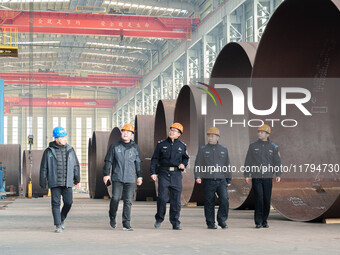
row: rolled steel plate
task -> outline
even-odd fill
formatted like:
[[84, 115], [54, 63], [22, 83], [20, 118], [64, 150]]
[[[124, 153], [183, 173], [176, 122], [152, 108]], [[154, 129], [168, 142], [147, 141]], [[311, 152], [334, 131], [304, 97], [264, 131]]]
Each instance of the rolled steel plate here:
[[6, 187], [13, 185], [14, 186], [15, 194], [13, 195], [20, 195], [21, 185], [21, 145], [15, 144], [0, 144], [0, 162], [2, 162], [2, 166], [6, 168]]
[[[232, 84], [238, 86], [246, 95], [247, 87], [249, 86], [251, 74], [258, 43], [239, 42], [241, 43], [232, 42], [227, 44], [220, 52], [214, 64], [209, 83], [213, 87], [217, 84]], [[229, 123], [216, 125], [219, 129], [221, 134], [219, 141], [221, 145], [227, 146], [231, 164], [238, 169], [244, 164], [245, 158], [250, 141], [249, 136], [249, 128], [239, 125], [231, 126]], [[207, 98], [207, 111], [205, 128], [206, 132], [210, 127], [214, 126], [214, 119], [221, 119], [240, 123], [248, 116], [233, 116], [233, 100], [232, 95], [226, 88], [215, 88], [222, 101], [222, 105], [218, 102], [217, 107], [211, 98]], [[235, 209], [254, 209], [253, 192], [250, 185], [244, 182], [243, 172], [237, 171], [232, 174], [232, 183], [228, 190], [229, 198], [230, 208]]]
[[111, 132], [110, 135], [107, 146], [107, 150], [111, 145], [112, 144], [118, 142], [121, 138], [121, 132], [119, 128], [118, 127], [114, 127]]
[[159, 100], [157, 105], [155, 117], [154, 134], [154, 145], [156, 146], [158, 141], [159, 141], [168, 137], [169, 128], [173, 123], [176, 100], [175, 100], [169, 99], [171, 100]]
[[200, 146], [204, 145], [205, 134], [204, 133], [204, 119], [201, 113], [201, 97], [202, 91], [197, 88], [197, 86], [185, 85], [180, 91], [176, 102], [174, 118], [174, 122], [178, 122], [182, 124], [184, 129], [183, 133], [179, 139], [187, 145], [187, 151], [190, 158], [189, 163], [183, 175], [183, 181], [182, 179], [183, 187], [181, 201], [182, 205], [190, 202], [195, 202], [202, 201], [202, 193], [194, 190], [195, 181], [194, 176], [194, 165], [197, 153]]
[[102, 171], [104, 166], [104, 161], [107, 151], [107, 145], [110, 136], [110, 132], [102, 131], [94, 131], [92, 138], [92, 155], [91, 172], [92, 170], [91, 177], [91, 183], [90, 198], [102, 198], [105, 196], [109, 196], [107, 188], [103, 181], [103, 175]]
[[[301, 87], [310, 91], [312, 99], [302, 105], [313, 115], [308, 117], [294, 105], [288, 105], [286, 115], [281, 114], [280, 108], [265, 118], [272, 119], [293, 119], [299, 124], [294, 128], [286, 128], [278, 121], [272, 131], [272, 140], [279, 145], [283, 165], [297, 171], [283, 172], [281, 183], [275, 183], [273, 188], [272, 203], [273, 207], [283, 215], [289, 219], [300, 221], [317, 221], [331, 217], [340, 217], [340, 177], [338, 172], [330, 172], [329, 165], [339, 164], [340, 158], [340, 101], [338, 97], [340, 90], [339, 82], [340, 74], [340, 22], [339, 1], [310, 0], [286, 0], [278, 8], [272, 16], [267, 25], [259, 45], [253, 69], [252, 80], [254, 105], [258, 109], [270, 109], [272, 102], [272, 87], [278, 87], [278, 92], [283, 88]], [[317, 167], [321, 166], [321, 171], [314, 171], [308, 170], [306, 164], [313, 164]], [[291, 93], [288, 98], [302, 98], [302, 94]]]
[[88, 145], [88, 167], [87, 169], [88, 173], [87, 177], [88, 175], [88, 185], [89, 195], [91, 198], [91, 192], [90, 192], [92, 189], [92, 185], [91, 187], [92, 181], [91, 183], [92, 177], [92, 155], [93, 157], [92, 152], [92, 138], [89, 138]]
[[[121, 139], [121, 132], [119, 128], [118, 127], [114, 127], [111, 132], [110, 135], [107, 147], [108, 150], [111, 145], [111, 144], [116, 143]], [[108, 193], [111, 198], [112, 196], [112, 186], [114, 185], [109, 185], [111, 186], [107, 187]], [[111, 170], [112, 172], [112, 167]]]
[[[30, 155], [29, 150], [24, 150], [23, 153], [23, 175], [22, 173], [23, 179], [23, 192], [24, 196], [28, 197], [28, 187], [29, 179], [31, 176], [32, 186], [32, 196], [35, 197], [43, 197], [43, 196], [48, 194], [48, 188], [42, 189], [40, 186], [40, 169], [41, 161], [43, 156], [44, 150], [32, 150]], [[32, 166], [31, 164], [32, 161]]]
[[143, 182], [141, 186], [137, 187], [136, 198], [137, 201], [144, 201], [148, 198], [156, 199], [155, 185], [154, 181], [151, 180], [150, 175], [150, 168], [151, 158], [153, 154], [154, 150], [154, 128], [155, 116], [151, 115], [136, 115], [135, 120], [135, 134], [134, 139], [140, 148], [142, 164], [141, 165], [143, 176]]
[[[155, 119], [154, 132], [154, 146], [153, 150], [156, 148], [157, 142], [164, 139], [168, 137], [168, 133], [171, 125], [173, 124], [174, 119], [174, 115], [176, 100], [170, 99], [169, 100], [163, 99], [164, 100], [159, 100], [156, 109]], [[158, 181], [155, 182], [155, 186], [156, 196], [158, 193]]]

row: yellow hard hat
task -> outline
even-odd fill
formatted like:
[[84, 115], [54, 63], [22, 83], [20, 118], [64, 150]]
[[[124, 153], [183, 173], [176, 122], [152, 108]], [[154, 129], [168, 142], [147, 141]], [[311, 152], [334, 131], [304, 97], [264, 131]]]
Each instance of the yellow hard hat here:
[[127, 131], [131, 131], [134, 135], [135, 131], [134, 126], [131, 124], [126, 124], [122, 127], [121, 131], [126, 130]]
[[265, 124], [258, 128], [258, 131], [264, 131], [270, 134], [271, 134], [271, 127], [269, 125]]
[[170, 128], [171, 130], [171, 128], [175, 128], [179, 130], [181, 133], [182, 135], [183, 133], [183, 125], [179, 123], [173, 123]]
[[214, 127], [212, 127], [207, 131], [207, 135], [212, 134], [219, 136], [220, 136], [220, 132], [218, 128]]

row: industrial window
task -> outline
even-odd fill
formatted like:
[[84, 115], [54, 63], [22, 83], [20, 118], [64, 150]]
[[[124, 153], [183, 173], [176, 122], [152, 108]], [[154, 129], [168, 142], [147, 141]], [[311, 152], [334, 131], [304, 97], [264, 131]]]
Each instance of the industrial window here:
[[38, 150], [42, 150], [43, 148], [43, 136], [44, 132], [43, 127], [43, 117], [37, 117], [37, 148]]
[[7, 144], [8, 143], [8, 139], [7, 135], [8, 131], [8, 117], [6, 116], [4, 116], [4, 135], [3, 133], [4, 137], [4, 144]]
[[57, 128], [59, 124], [58, 120], [58, 117], [53, 117], [53, 130], [56, 126]]
[[81, 156], [81, 152], [82, 132], [82, 124], [81, 126], [82, 119], [81, 117], [77, 117], [76, 120], [76, 153], [80, 163], [81, 161], [82, 163]]
[[91, 139], [92, 133], [92, 118], [88, 117], [87, 119], [86, 117], [86, 124], [87, 122], [86, 127], [86, 133], [87, 141], [90, 137]]
[[[29, 135], [33, 135], [33, 117], [29, 116], [28, 118], [27, 116], [27, 138]], [[27, 141], [27, 148], [29, 151], [29, 145]]]
[[12, 144], [18, 144], [18, 116], [13, 116], [12, 121]]
[[107, 118], [101, 118], [101, 125], [102, 131], [107, 131]]
[[60, 120], [60, 126], [63, 127], [67, 132], [67, 126], [65, 125], [67, 125], [66, 121], [66, 117], [61, 117]]

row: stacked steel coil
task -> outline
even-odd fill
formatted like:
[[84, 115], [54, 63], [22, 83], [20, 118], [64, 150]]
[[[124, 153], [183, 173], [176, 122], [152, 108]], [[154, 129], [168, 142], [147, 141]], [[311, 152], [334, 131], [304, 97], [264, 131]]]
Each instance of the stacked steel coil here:
[[6, 188], [6, 191], [10, 192], [14, 192], [15, 193], [10, 195], [20, 195], [21, 185], [21, 145], [15, 144], [0, 144], [0, 162], [2, 162], [2, 167], [5, 168], [6, 172], [6, 185], [9, 189]]

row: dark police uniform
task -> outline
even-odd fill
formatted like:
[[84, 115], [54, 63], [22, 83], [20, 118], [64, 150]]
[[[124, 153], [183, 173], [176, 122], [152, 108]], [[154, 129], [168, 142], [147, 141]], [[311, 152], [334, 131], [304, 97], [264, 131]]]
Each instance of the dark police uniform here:
[[[245, 162], [246, 171], [244, 173], [244, 177], [252, 176], [252, 187], [254, 192], [255, 200], [255, 210], [254, 219], [256, 225], [263, 225], [267, 224], [267, 220], [269, 215], [272, 189], [272, 180], [274, 172], [275, 172], [277, 177], [281, 177], [281, 171], [279, 168], [281, 165], [281, 161], [279, 152], [278, 145], [272, 142], [268, 139], [268, 141], [263, 141], [259, 139], [255, 142], [251, 143], [248, 150]], [[266, 169], [267, 166], [276, 167], [280, 171], [271, 171], [269, 168]], [[255, 166], [255, 168], [251, 169], [249, 168]]]
[[[231, 181], [231, 174], [229, 170], [230, 162], [227, 147], [217, 144], [208, 144], [200, 147], [195, 162], [195, 166], [194, 171], [196, 180], [198, 178], [202, 179], [204, 198], [204, 211], [207, 225], [215, 225], [215, 192], [218, 195], [220, 204], [217, 215], [217, 221], [219, 225], [223, 227], [228, 217], [229, 205], [228, 190], [228, 185]], [[221, 168], [215, 168], [215, 171], [211, 171], [212, 168], [217, 166]]]
[[155, 216], [156, 222], [163, 222], [166, 211], [166, 204], [169, 200], [169, 190], [170, 192], [170, 221], [174, 228], [180, 225], [179, 219], [181, 207], [182, 178], [182, 171], [177, 168], [181, 163], [186, 167], [188, 163], [189, 157], [187, 153], [186, 144], [176, 138], [172, 144], [172, 139], [168, 138], [158, 142], [151, 161], [150, 172], [151, 175], [158, 174], [158, 188], [157, 211]]

